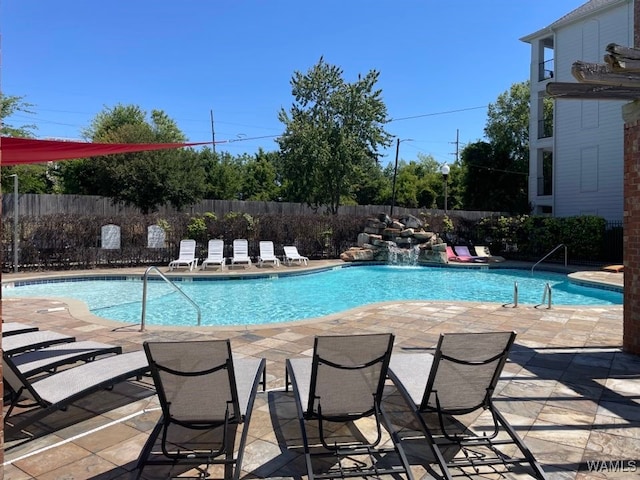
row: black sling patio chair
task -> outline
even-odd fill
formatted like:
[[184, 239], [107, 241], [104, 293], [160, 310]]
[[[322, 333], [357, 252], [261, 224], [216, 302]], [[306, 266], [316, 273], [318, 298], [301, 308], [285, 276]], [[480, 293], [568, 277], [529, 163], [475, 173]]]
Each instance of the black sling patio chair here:
[[13, 335], [2, 337], [2, 350], [4, 355], [13, 355], [50, 346], [56, 344], [73, 342], [77, 339], [72, 336], [48, 330], [37, 330], [24, 332]]
[[34, 326], [17, 322], [2, 322], [2, 337], [5, 337], [25, 333], [37, 331], [40, 329], [36, 326]]
[[[319, 336], [315, 337], [313, 358], [295, 358], [286, 360], [286, 386], [291, 385], [297, 408], [309, 480], [324, 478], [340, 478], [403, 474], [412, 479], [410, 467], [397, 435], [381, 406], [386, 376], [394, 340], [393, 334], [364, 334], [366, 335]], [[343, 430], [336, 435], [336, 427], [340, 423], [354, 422], [370, 416], [375, 422], [376, 434], [367, 436], [357, 428], [347, 430], [353, 433], [348, 435]], [[327, 457], [335, 464], [321, 471], [314, 467], [313, 457]], [[311, 442], [305, 425], [307, 421], [317, 422], [319, 438]], [[393, 447], [384, 446], [382, 430], [383, 425], [389, 433]], [[398, 458], [390, 461], [391, 457]]]
[[[3, 354], [3, 379], [11, 388], [14, 393], [11, 397], [11, 403], [4, 417], [5, 424], [9, 424], [18, 430], [41, 419], [54, 411], [66, 409], [70, 404], [99, 390], [109, 388], [118, 383], [134, 377], [140, 377], [150, 370], [143, 351], [121, 354], [99, 359], [60, 371], [33, 381], [22, 374], [19, 368], [13, 361], [13, 356]], [[20, 414], [18, 418], [13, 418], [12, 413], [16, 407], [26, 408], [25, 415]]]
[[[452, 479], [452, 470], [467, 476], [480, 473], [483, 468], [489, 473], [496, 473], [498, 465], [505, 471], [518, 467], [538, 479], [546, 479], [544, 471], [513, 428], [495, 406], [492, 399], [498, 381], [516, 336], [515, 332], [489, 332], [485, 333], [457, 333], [441, 334], [434, 354], [424, 353], [395, 354], [390, 361], [389, 376], [404, 398], [418, 422], [444, 478]], [[490, 425], [483, 424], [475, 429], [471, 426], [455, 421], [457, 416], [481, 412], [487, 410], [491, 418]], [[516, 451], [515, 455], [510, 455], [514, 445]]]
[[122, 347], [115, 345], [87, 340], [73, 342], [61, 343], [11, 356], [12, 362], [25, 377], [29, 378], [42, 373], [55, 373], [59, 367], [66, 366], [82, 361], [87, 362], [106, 355], [122, 354]]
[[[210, 465], [223, 465], [225, 478], [239, 479], [253, 403], [260, 383], [265, 388], [266, 375], [265, 370], [266, 360], [258, 358], [233, 358], [229, 340], [209, 340], [205, 341], [161, 342], [145, 342], [144, 346], [162, 410], [162, 415], [142, 450], [137, 465], [139, 478], [146, 465], [168, 465], [189, 464], [199, 470], [202, 477], [207, 476]], [[243, 424], [237, 455], [235, 451], [236, 428]], [[160, 436], [160, 445], [156, 445]]]

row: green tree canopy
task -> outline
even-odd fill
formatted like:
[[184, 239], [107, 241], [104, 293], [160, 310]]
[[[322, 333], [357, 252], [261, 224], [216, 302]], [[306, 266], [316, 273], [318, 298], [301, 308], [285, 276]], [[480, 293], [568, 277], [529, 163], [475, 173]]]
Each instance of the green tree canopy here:
[[257, 154], [245, 164], [245, 175], [243, 185], [243, 198], [247, 200], [264, 201], [277, 201], [280, 196], [280, 189], [278, 185], [277, 175], [278, 155], [276, 152], [265, 152], [260, 148]]
[[[47, 164], [29, 164], [31, 165], [3, 166], [1, 179], [3, 192], [13, 192], [14, 179], [13, 174], [18, 176], [19, 193], [51, 193], [54, 188], [54, 178], [51, 174], [51, 167]], [[20, 96], [9, 96], [0, 94], [0, 134], [4, 136], [26, 138], [31, 138], [36, 127], [33, 123], [16, 126], [8, 120], [15, 114], [34, 114], [30, 107], [34, 107]]]
[[[205, 170], [197, 153], [190, 149], [176, 149], [130, 153], [97, 157], [62, 163], [60, 173], [65, 193], [102, 195], [140, 208], [143, 213], [154, 211], [161, 205], [169, 203], [177, 209], [181, 209], [200, 200], [204, 192]], [[96, 116], [89, 127], [83, 131], [83, 136], [91, 141], [105, 143], [161, 143], [186, 142], [186, 137], [172, 120], [161, 110], [152, 110], [149, 121], [145, 112], [136, 105], [118, 105], [112, 108], [107, 108]]]
[[204, 197], [210, 199], [233, 200], [239, 200], [243, 189], [244, 175], [244, 166], [245, 156], [235, 157], [228, 152], [214, 153], [210, 148], [205, 148], [198, 152], [205, 169], [206, 183]]
[[514, 169], [511, 157], [503, 150], [496, 150], [491, 143], [484, 142], [478, 142], [467, 145], [461, 153], [462, 164], [465, 166], [463, 182], [464, 186], [463, 201], [466, 210], [481, 210], [516, 213], [524, 213], [529, 212], [527, 194], [527, 173]]
[[530, 90], [529, 81], [513, 84], [508, 91], [501, 93], [495, 102], [488, 105], [487, 121], [484, 131], [487, 138], [495, 151], [502, 151], [509, 155], [518, 168], [528, 165], [529, 149]]
[[378, 147], [390, 145], [391, 136], [383, 129], [387, 119], [386, 107], [381, 97], [381, 91], [374, 88], [380, 74], [374, 69], [351, 84], [344, 81], [340, 67], [330, 65], [322, 59], [305, 74], [295, 71], [291, 81], [294, 103], [288, 113], [283, 109], [279, 112], [279, 118], [285, 126], [285, 131], [278, 141], [281, 151], [281, 163], [285, 195], [292, 201], [304, 202], [317, 208], [323, 206], [331, 213], [335, 214], [344, 198], [356, 198], [357, 186], [363, 184], [359, 176], [365, 174], [370, 166], [377, 163]]
[[[530, 114], [530, 83], [527, 81], [513, 84], [508, 91], [501, 93], [495, 103], [489, 104], [485, 132], [488, 142], [477, 142], [467, 145], [463, 150], [461, 156], [465, 171], [463, 178], [463, 192], [464, 208], [471, 210], [489, 210], [516, 213], [529, 213], [530, 209], [528, 201], [529, 132]], [[545, 125], [553, 122], [553, 101], [546, 97], [543, 104]]]

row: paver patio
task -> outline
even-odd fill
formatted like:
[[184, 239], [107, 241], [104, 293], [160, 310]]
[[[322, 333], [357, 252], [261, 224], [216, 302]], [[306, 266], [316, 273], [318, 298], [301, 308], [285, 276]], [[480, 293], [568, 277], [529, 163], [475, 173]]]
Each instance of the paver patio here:
[[[127, 326], [95, 318], [77, 302], [4, 298], [3, 321], [18, 321], [92, 340], [122, 345], [124, 351], [139, 350], [145, 340], [189, 340], [211, 338], [230, 338], [234, 354], [267, 358], [267, 391], [257, 396], [243, 467], [244, 478], [306, 478], [306, 468], [299, 450], [291, 448], [301, 441], [292, 394], [284, 391], [284, 360], [289, 357], [310, 354], [314, 335], [341, 333], [393, 332], [396, 336], [394, 351], [423, 349], [434, 346], [441, 332], [518, 331], [518, 337], [500, 382], [496, 402], [536, 456], [551, 479], [637, 478], [640, 468], [640, 357], [622, 353], [622, 306], [602, 307], [505, 307], [500, 304], [416, 301], [374, 304], [317, 319], [275, 325], [239, 327], [149, 328], [141, 333], [138, 326]], [[4, 479], [135, 479], [134, 463], [160, 412], [152, 384], [146, 380], [119, 384], [112, 390], [91, 395], [64, 412], [54, 413], [27, 430], [30, 437], [5, 426]], [[415, 478], [430, 478], [424, 445], [418, 440], [408, 442]], [[406, 411], [393, 386], [389, 383], [385, 403], [396, 424], [406, 432]], [[149, 467], [143, 478], [194, 477], [194, 472], [183, 468]], [[623, 275], [592, 272], [587, 275], [594, 281], [620, 282]], [[517, 473], [508, 473], [501, 478], [521, 478]], [[500, 478], [490, 473], [476, 478]]]

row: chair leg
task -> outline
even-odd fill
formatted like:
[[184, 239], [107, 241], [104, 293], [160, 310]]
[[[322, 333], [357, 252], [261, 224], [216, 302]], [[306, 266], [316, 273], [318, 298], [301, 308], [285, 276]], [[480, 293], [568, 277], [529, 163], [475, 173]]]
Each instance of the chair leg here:
[[163, 426], [163, 422], [159, 421], [156, 425], [152, 431], [143, 448], [139, 456], [136, 468], [138, 472], [136, 478], [139, 479], [142, 475], [143, 469], [150, 454]]
[[522, 453], [535, 473], [536, 478], [540, 480], [546, 480], [547, 478], [541, 466], [535, 458], [533, 454], [524, 443], [517, 433], [500, 412], [497, 409], [493, 408], [491, 410], [497, 420], [511, 438], [518, 448]]
[[419, 411], [412, 409], [412, 411], [416, 419], [421, 426], [430, 450], [440, 469], [442, 475], [445, 480], [454, 480], [448, 468], [447, 462], [439, 448], [431, 431]]
[[385, 411], [381, 404], [379, 407], [381, 419], [385, 428], [391, 437], [394, 448], [396, 451], [405, 470], [408, 480], [413, 480], [413, 475], [411, 471], [411, 467], [397, 432], [393, 427]]

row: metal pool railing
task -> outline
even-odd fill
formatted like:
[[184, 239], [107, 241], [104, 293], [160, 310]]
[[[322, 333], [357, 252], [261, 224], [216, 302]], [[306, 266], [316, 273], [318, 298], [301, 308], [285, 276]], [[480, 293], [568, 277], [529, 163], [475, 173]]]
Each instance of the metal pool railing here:
[[197, 315], [197, 325], [201, 326], [201, 311], [200, 307], [173, 282], [167, 277], [155, 266], [149, 266], [146, 270], [143, 276], [142, 312], [141, 317], [140, 330], [141, 332], [145, 330], [146, 320], [146, 307], [147, 291], [148, 277], [151, 272], [154, 271], [168, 284], [179, 293], [196, 309]]
[[541, 306], [545, 304], [545, 300], [547, 303], [547, 308], [551, 310], [552, 300], [552, 291], [551, 287], [549, 283], [546, 283], [544, 289], [542, 300], [540, 304], [536, 305], [536, 307]]
[[564, 263], [565, 267], [567, 266], [568, 262], [568, 255], [567, 248], [565, 244], [559, 244], [532, 266], [531, 271], [532, 274], [533, 272], [535, 267], [539, 264], [546, 259], [561, 247], [564, 247]]

